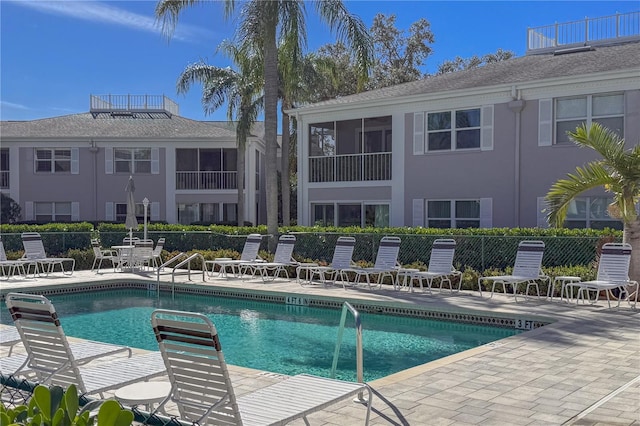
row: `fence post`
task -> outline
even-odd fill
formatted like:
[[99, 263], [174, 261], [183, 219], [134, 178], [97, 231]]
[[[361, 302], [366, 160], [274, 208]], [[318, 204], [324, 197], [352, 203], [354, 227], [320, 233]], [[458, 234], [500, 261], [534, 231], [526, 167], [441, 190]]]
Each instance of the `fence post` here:
[[484, 271], [486, 269], [485, 264], [485, 236], [481, 236], [481, 261], [482, 271]]
[[584, 40], [586, 44], [589, 40], [589, 36], [588, 34], [589, 28], [589, 22], [588, 17], [585, 17], [585, 38]]

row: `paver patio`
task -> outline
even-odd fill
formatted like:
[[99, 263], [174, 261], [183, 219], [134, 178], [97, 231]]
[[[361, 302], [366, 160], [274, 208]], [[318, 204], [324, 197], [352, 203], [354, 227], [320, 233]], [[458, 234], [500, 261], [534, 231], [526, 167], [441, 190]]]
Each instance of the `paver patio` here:
[[[278, 279], [265, 285], [260, 279], [247, 281], [225, 278], [208, 278], [203, 283], [199, 275], [192, 273], [190, 282], [186, 276], [176, 276], [177, 283], [259, 291], [292, 293], [345, 300], [365, 300], [388, 304], [416, 304], [429, 310], [468, 313], [478, 311], [501, 315], [551, 319], [552, 324], [416, 367], [370, 382], [375, 394], [372, 409], [371, 425], [640, 425], [640, 313], [623, 304], [621, 309], [606, 309], [606, 302], [593, 306], [534, 300], [515, 303], [511, 297], [495, 296], [492, 300], [469, 291], [451, 295], [447, 292], [429, 294], [394, 290], [344, 289], [340, 286], [301, 286], [293, 280]], [[106, 273], [97, 275], [87, 271], [77, 271], [70, 277], [54, 274], [46, 278], [1, 281], [1, 294], [11, 291], [29, 292], [52, 287], [73, 286], [87, 282], [110, 281], [133, 282], [141, 280], [155, 282], [154, 274]], [[313, 425], [349, 425], [363, 423], [365, 410], [356, 403], [345, 402], [308, 417]], [[284, 376], [231, 365], [231, 373], [236, 393], [240, 395], [281, 380]], [[161, 275], [162, 282], [171, 282], [171, 275]]]

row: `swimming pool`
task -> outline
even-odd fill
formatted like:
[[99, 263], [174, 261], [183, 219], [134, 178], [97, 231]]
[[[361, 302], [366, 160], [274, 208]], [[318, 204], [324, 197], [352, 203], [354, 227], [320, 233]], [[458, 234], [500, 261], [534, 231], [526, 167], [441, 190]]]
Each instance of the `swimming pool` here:
[[[66, 334], [70, 336], [124, 345], [150, 350], [158, 349], [150, 324], [151, 311], [159, 308], [198, 312], [206, 315], [216, 324], [227, 363], [272, 372], [290, 375], [308, 373], [327, 377], [330, 372], [341, 314], [339, 310], [189, 294], [163, 295], [158, 299], [153, 292], [131, 289], [49, 296], [57, 311]], [[516, 334], [518, 330], [398, 316], [361, 313], [363, 336], [364, 379], [369, 381]], [[352, 319], [348, 319], [338, 364], [337, 377], [347, 380], [356, 380], [355, 333]], [[9, 325], [12, 321], [4, 305], [0, 315], [0, 322]]]

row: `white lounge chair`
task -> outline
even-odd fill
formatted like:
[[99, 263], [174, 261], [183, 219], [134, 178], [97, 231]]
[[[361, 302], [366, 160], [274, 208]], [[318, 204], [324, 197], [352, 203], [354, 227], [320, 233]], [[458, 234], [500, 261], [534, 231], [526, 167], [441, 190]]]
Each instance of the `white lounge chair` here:
[[[573, 283], [567, 283], [565, 286], [567, 294], [577, 288], [576, 302], [577, 304], [580, 300], [595, 303], [599, 300], [600, 294], [603, 290], [606, 295], [609, 308], [611, 307], [611, 301], [610, 296], [612, 290], [619, 290], [619, 294], [617, 298], [617, 306], [620, 306], [621, 300], [625, 300], [635, 308], [638, 298], [638, 282], [630, 280], [629, 273], [631, 254], [632, 249], [630, 244], [622, 243], [608, 243], [603, 245], [598, 265], [597, 280]], [[629, 287], [636, 289], [633, 291], [629, 291]]]
[[280, 236], [272, 262], [253, 262], [243, 263], [239, 265], [240, 271], [240, 275], [245, 275], [250, 271], [252, 277], [259, 273], [263, 281], [271, 280], [272, 281], [283, 272], [288, 280], [289, 276], [287, 268], [291, 266], [296, 266], [299, 264], [293, 258], [293, 252], [296, 241], [296, 236], [289, 234]]
[[497, 276], [490, 276], [480, 277], [478, 280], [480, 295], [482, 295], [482, 282], [487, 280], [492, 281], [491, 298], [496, 290], [496, 285], [502, 285], [503, 294], [507, 295], [507, 285], [511, 285], [514, 298], [517, 302], [517, 286], [521, 283], [526, 283], [524, 295], [528, 296], [530, 288], [535, 288], [539, 298], [540, 294], [538, 281], [549, 281], [549, 277], [542, 272], [542, 262], [545, 246], [544, 242], [540, 241], [522, 241], [519, 244], [514, 267], [511, 275]]
[[0, 238], [0, 276], [5, 277], [7, 280], [15, 276], [22, 276], [26, 278], [29, 266], [33, 264], [32, 262], [25, 260], [8, 260], [6, 254], [2, 240]]
[[[393, 282], [393, 274], [399, 269], [398, 261], [398, 257], [400, 249], [401, 239], [395, 236], [386, 236], [381, 239], [379, 244], [375, 262], [373, 267], [367, 268], [361, 268], [355, 267], [343, 269], [343, 272], [348, 273], [350, 272], [355, 273], [354, 282], [356, 285], [360, 283], [361, 277], [365, 277], [367, 284], [371, 289], [371, 275], [377, 276], [377, 284], [380, 289], [385, 276], [389, 276]], [[346, 288], [344, 280], [343, 287]]]
[[[20, 343], [21, 343], [21, 339], [19, 333], [15, 327], [8, 326], [0, 328], [0, 346], [5, 346], [9, 347], [9, 351], [7, 356], [10, 356], [12, 352], [14, 347]], [[0, 368], [1, 371], [5, 371], [4, 370]]]
[[[48, 257], [44, 248], [43, 242], [40, 234], [36, 232], [26, 232], [22, 234], [22, 240], [24, 248], [24, 252], [23, 259], [32, 262], [36, 265], [36, 274], [44, 273], [48, 275], [54, 271], [56, 265], [59, 265], [63, 274], [71, 275], [75, 268], [75, 259], [69, 258]], [[70, 269], [66, 270], [64, 266], [66, 262], [70, 264]]]
[[106, 260], [110, 262], [115, 272], [118, 265], [119, 259], [118, 253], [112, 249], [105, 249], [101, 247], [99, 241], [96, 239], [92, 239], [91, 243], [94, 254], [94, 261], [91, 270], [99, 273], [102, 263], [102, 262]]
[[258, 254], [262, 240], [262, 234], [251, 234], [247, 236], [240, 259], [217, 258], [211, 261], [206, 261], [205, 264], [211, 267], [208, 275], [212, 276], [217, 265], [220, 268], [218, 276], [227, 277], [227, 267], [231, 268], [233, 276], [239, 276], [241, 271], [240, 269], [240, 265], [245, 265], [248, 263], [262, 261]]
[[[337, 240], [331, 263], [327, 266], [320, 266], [316, 264], [311, 264], [299, 265], [297, 268], [297, 276], [300, 277], [302, 270], [307, 270], [308, 282], [311, 284], [316, 276], [322, 283], [326, 285], [328, 276], [330, 281], [336, 282], [339, 278], [343, 283], [348, 280], [348, 275], [344, 270], [352, 268], [355, 266], [352, 260], [353, 253], [355, 245], [355, 237], [340, 236]], [[300, 281], [302, 286], [306, 281]]]
[[[130, 354], [130, 348], [89, 341], [70, 344], [67, 340], [53, 305], [44, 296], [18, 293], [9, 293], [6, 297], [6, 302], [27, 353], [22, 366], [14, 375], [34, 374], [39, 383], [49, 385], [57, 385], [65, 388], [74, 383], [82, 394], [101, 394], [106, 391], [164, 374], [166, 372], [160, 354], [156, 352], [124, 358], [120, 357], [109, 361], [105, 360], [97, 364], [83, 365], [95, 359], [124, 352]], [[10, 371], [8, 363], [16, 362], [18, 355], [0, 359], [0, 368], [3, 372]]]
[[155, 268], [159, 268], [162, 264], [162, 256], [161, 258], [163, 247], [164, 247], [165, 239], [166, 238], [162, 237], [160, 238], [159, 238], [154, 248], [152, 253], [153, 259], [153, 265]]
[[456, 270], [453, 263], [456, 245], [456, 241], [452, 239], [436, 239], [433, 243], [427, 271], [420, 271], [411, 273], [409, 283], [411, 284], [414, 279], [418, 280], [421, 289], [424, 291], [425, 287], [422, 282], [426, 280], [426, 289], [431, 292], [433, 281], [439, 278], [439, 290], [442, 290], [444, 284], [448, 283], [449, 289], [452, 293], [454, 290], [452, 280], [454, 278], [458, 278], [458, 285], [456, 291], [460, 291], [461, 281], [461, 272]]
[[241, 425], [250, 426], [283, 425], [301, 417], [308, 424], [307, 415], [325, 408], [334, 403], [368, 391], [368, 398], [365, 424], [369, 422], [372, 393], [367, 384], [350, 382], [307, 375], [297, 375], [252, 393], [236, 398], [215, 326], [205, 315], [178, 311], [157, 310], [152, 313], [151, 321], [166, 367], [172, 387], [170, 394], [155, 411], [161, 410], [168, 401], [176, 403], [182, 420], [203, 425]]

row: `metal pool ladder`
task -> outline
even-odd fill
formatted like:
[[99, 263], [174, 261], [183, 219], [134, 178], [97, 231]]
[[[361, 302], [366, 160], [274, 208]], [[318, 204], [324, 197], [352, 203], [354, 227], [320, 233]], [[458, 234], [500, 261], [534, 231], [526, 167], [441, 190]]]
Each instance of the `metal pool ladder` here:
[[[362, 337], [362, 327], [359, 313], [352, 305], [345, 301], [343, 304], [340, 324], [338, 330], [338, 335], [330, 374], [330, 378], [335, 378], [339, 354], [343, 338], [347, 311], [352, 313], [355, 321], [356, 341], [356, 361], [357, 383], [364, 383], [363, 378], [363, 360]], [[361, 391], [353, 401], [365, 404], [368, 403], [362, 392]]]

